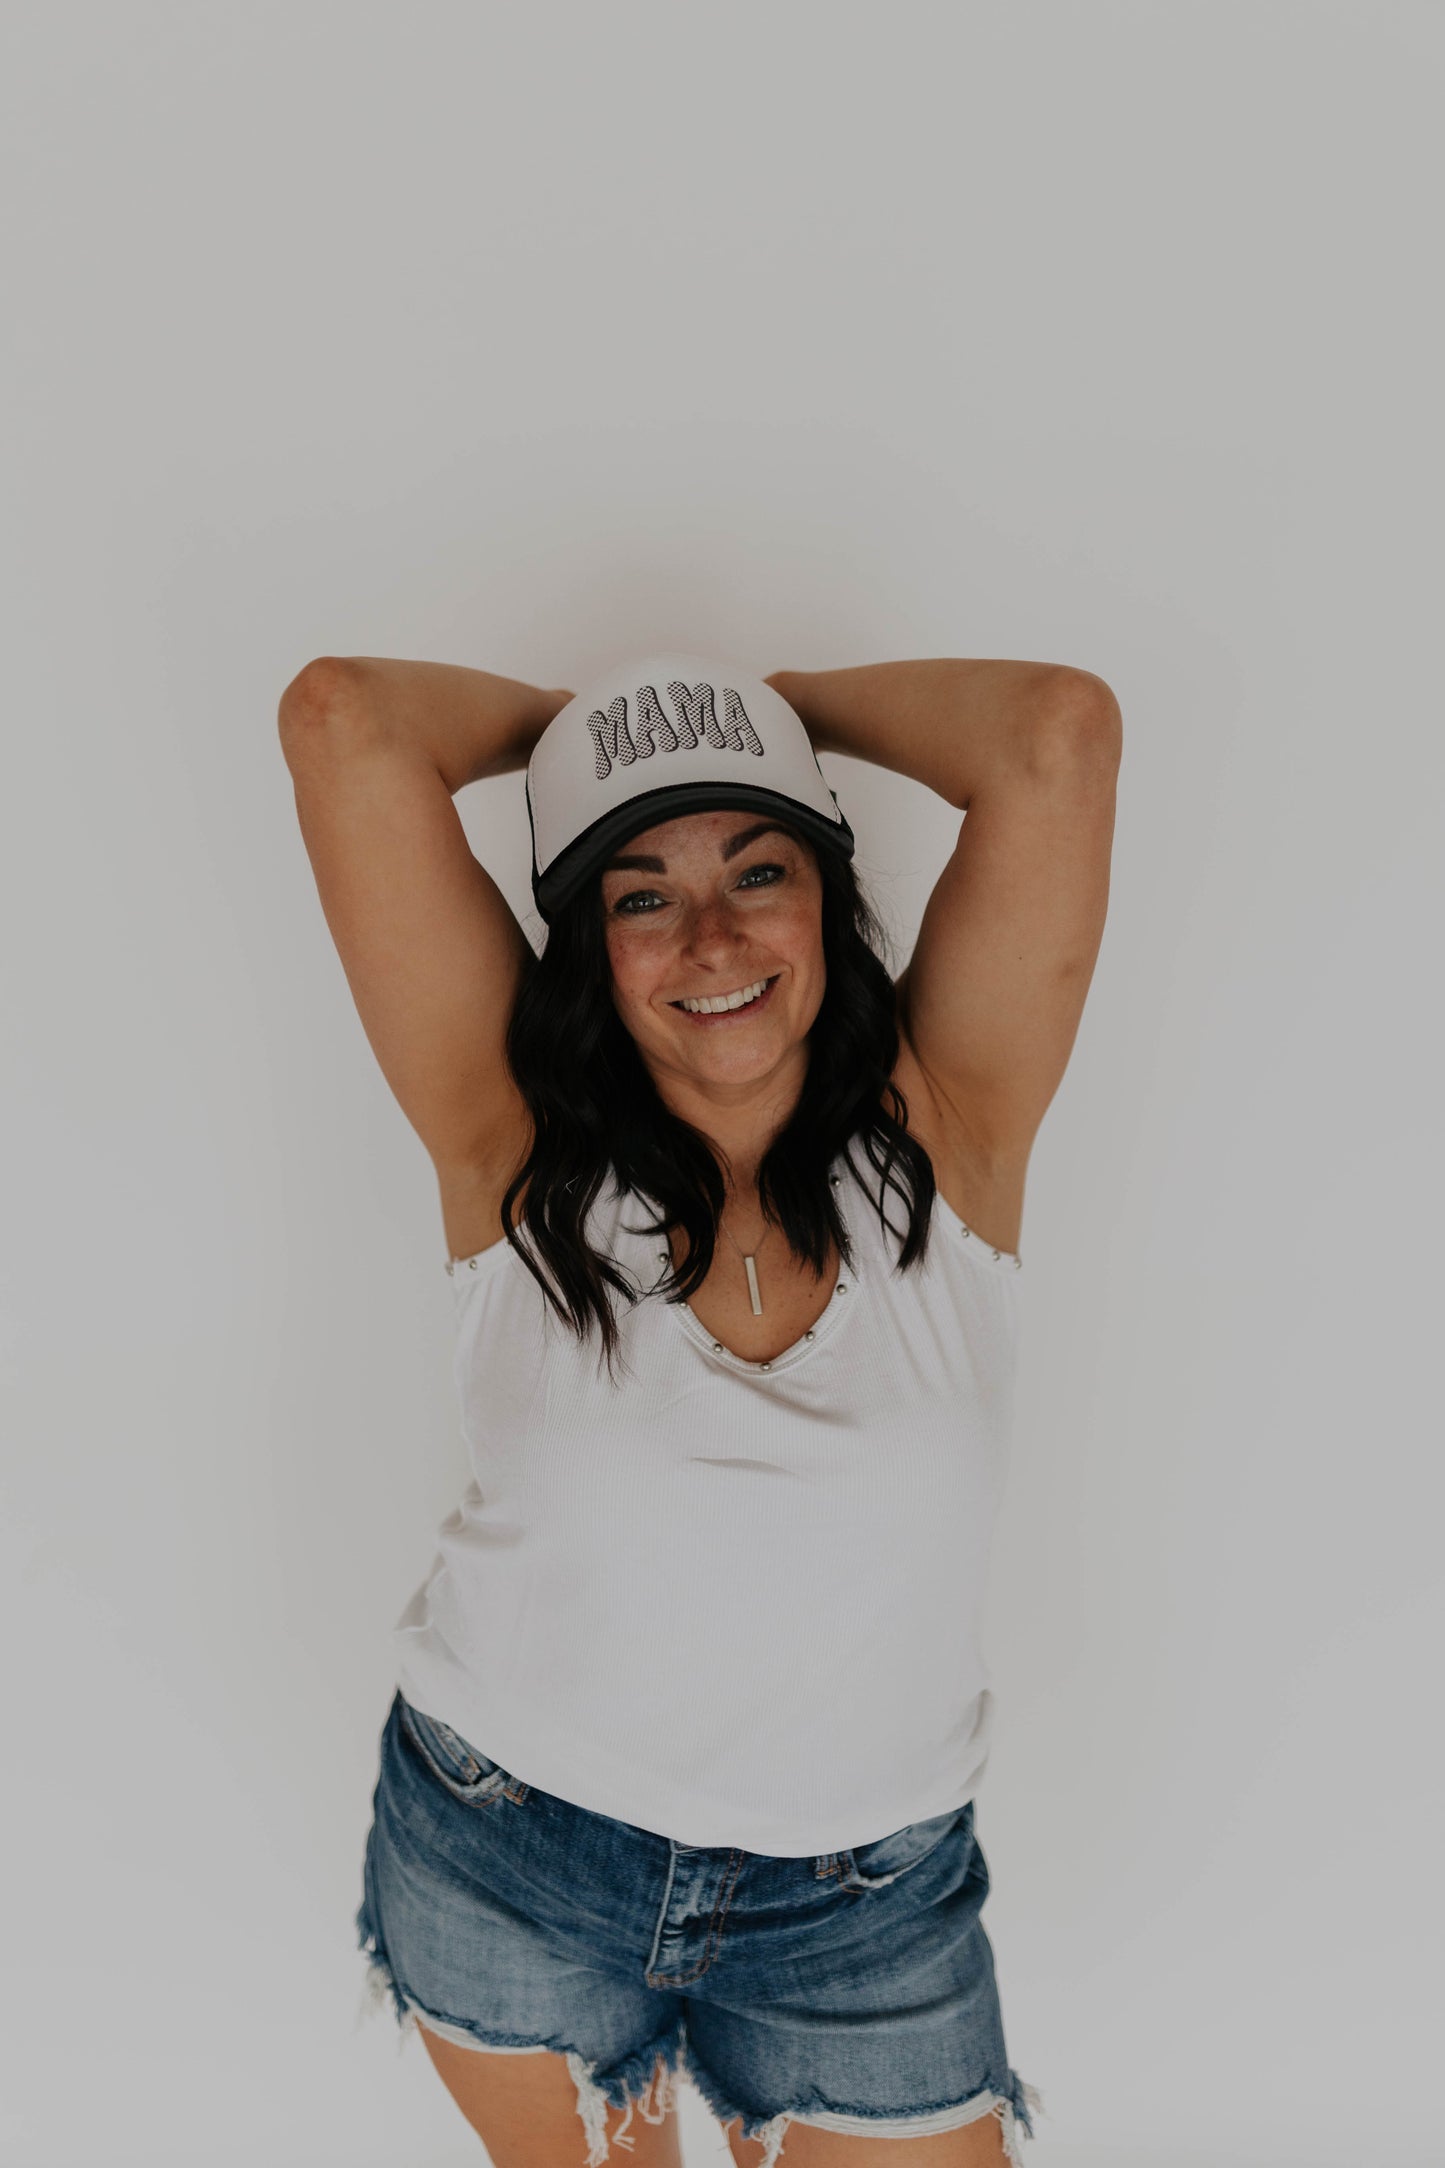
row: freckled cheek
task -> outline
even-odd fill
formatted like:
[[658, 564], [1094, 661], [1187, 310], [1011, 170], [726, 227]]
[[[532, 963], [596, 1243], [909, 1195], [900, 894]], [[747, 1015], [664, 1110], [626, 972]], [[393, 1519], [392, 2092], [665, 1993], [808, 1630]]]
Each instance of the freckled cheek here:
[[805, 985], [814, 979], [822, 980], [824, 972], [824, 961], [816, 922], [809, 916], [779, 928], [775, 944], [777, 954], [789, 964], [796, 982]]
[[614, 1003], [626, 1013], [641, 1016], [652, 1008], [656, 996], [665, 982], [651, 957], [633, 956], [625, 939], [614, 939], [609, 944], [609, 961], [611, 969]]

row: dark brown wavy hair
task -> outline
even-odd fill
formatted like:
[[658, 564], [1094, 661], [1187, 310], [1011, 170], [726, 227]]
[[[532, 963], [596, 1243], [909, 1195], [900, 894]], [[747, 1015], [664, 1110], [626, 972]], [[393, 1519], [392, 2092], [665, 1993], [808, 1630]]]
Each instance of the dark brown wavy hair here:
[[[597, 1327], [610, 1373], [621, 1336], [608, 1290], [630, 1303], [641, 1295], [610, 1258], [585, 1241], [585, 1221], [611, 1170], [622, 1189], [659, 1209], [639, 1230], [663, 1240], [676, 1227], [687, 1239], [684, 1260], [662, 1285], [670, 1301], [686, 1301], [709, 1272], [726, 1192], [712, 1144], [667, 1107], [613, 1003], [599, 873], [553, 918], [545, 946], [524, 971], [509, 1024], [505, 1053], [531, 1115], [534, 1142], [502, 1199], [502, 1228], [560, 1318], [583, 1339]], [[765, 1222], [780, 1225], [791, 1250], [821, 1278], [832, 1242], [849, 1268], [854, 1257], [828, 1176], [840, 1152], [863, 1180], [852, 1150], [856, 1138], [879, 1178], [874, 1200], [883, 1227], [901, 1243], [895, 1269], [906, 1270], [925, 1256], [937, 1184], [928, 1151], [907, 1131], [907, 1102], [891, 1076], [899, 1049], [894, 986], [883, 957], [887, 939], [850, 861], [822, 849], [814, 853], [822, 877], [821, 925], [826, 971], [825, 994], [810, 1032], [805, 1083], [790, 1118], [760, 1162], [756, 1184]], [[902, 1234], [888, 1219], [884, 1201], [890, 1188], [902, 1199], [907, 1221]], [[516, 1231], [512, 1211], [525, 1188], [526, 1202]]]

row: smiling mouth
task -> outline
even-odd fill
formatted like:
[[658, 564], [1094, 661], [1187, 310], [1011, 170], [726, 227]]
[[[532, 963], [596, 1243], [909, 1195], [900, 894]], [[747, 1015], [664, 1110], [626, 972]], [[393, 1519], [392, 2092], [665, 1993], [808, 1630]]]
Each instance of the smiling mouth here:
[[752, 982], [727, 994], [714, 997], [687, 997], [669, 1004], [687, 1015], [706, 1021], [752, 1013], [766, 1001], [777, 979], [776, 975]]

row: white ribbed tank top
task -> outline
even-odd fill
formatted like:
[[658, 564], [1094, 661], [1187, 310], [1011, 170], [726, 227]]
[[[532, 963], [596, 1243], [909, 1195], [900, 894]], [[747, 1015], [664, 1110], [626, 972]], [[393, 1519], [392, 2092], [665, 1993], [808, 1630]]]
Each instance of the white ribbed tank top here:
[[[926, 1260], [900, 1275], [873, 1201], [841, 1154], [832, 1175], [855, 1253], [812, 1331], [765, 1366], [721, 1348], [689, 1308], [655, 1292], [618, 1309], [624, 1365], [609, 1382], [595, 1331], [585, 1346], [557, 1317], [507, 1241], [450, 1264], [456, 1313], [455, 1376], [471, 1476], [460, 1506], [440, 1526], [435, 1562], [394, 1628], [401, 1692], [517, 1777], [583, 1807], [692, 1845], [801, 1857], [863, 1844], [973, 1797], [989, 1754], [994, 1702], [981, 1638], [992, 1529], [1004, 1482], [1014, 1387], [1018, 1258], [985, 1244], [937, 1197]], [[654, 1208], [607, 1182], [592, 1211], [589, 1236], [645, 1291], [669, 1275], [662, 1241], [638, 1231]], [[902, 1228], [903, 1203], [890, 1192], [888, 1218]]]

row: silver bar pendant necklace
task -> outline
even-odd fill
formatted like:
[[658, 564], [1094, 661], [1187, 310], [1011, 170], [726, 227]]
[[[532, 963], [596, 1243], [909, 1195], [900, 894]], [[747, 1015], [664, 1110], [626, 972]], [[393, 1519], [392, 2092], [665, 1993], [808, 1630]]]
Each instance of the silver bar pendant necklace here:
[[763, 1307], [753, 1254], [745, 1254], [724, 1222], [720, 1222], [726, 1235], [744, 1264], [749, 1288], [751, 1309], [754, 1316], [762, 1316]]

